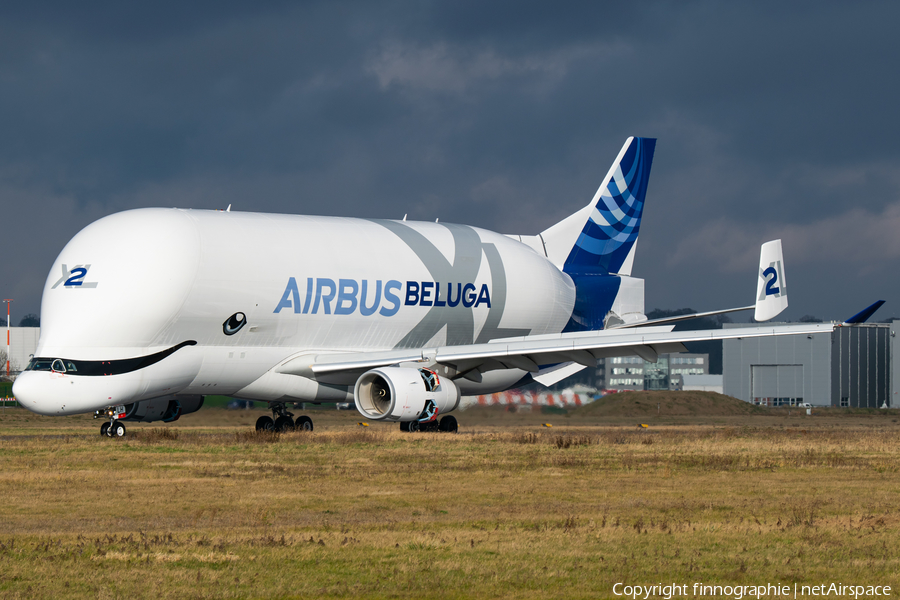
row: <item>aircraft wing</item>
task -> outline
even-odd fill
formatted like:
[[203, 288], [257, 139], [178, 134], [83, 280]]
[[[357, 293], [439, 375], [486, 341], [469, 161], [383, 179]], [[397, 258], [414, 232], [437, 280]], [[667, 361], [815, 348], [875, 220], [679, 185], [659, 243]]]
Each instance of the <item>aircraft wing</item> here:
[[305, 354], [290, 357], [274, 369], [279, 373], [299, 375], [330, 383], [350, 384], [369, 369], [419, 361], [424, 366], [440, 365], [449, 368], [454, 379], [461, 377], [480, 382], [482, 374], [493, 370], [515, 368], [537, 375], [566, 363], [594, 367], [599, 358], [619, 356], [637, 356], [654, 363], [659, 353], [686, 352], [683, 344], [687, 342], [769, 336], [829, 333], [841, 325], [833, 323], [756, 326], [713, 330], [671, 332], [671, 326], [618, 330], [604, 330], [506, 338], [479, 344], [368, 352]]

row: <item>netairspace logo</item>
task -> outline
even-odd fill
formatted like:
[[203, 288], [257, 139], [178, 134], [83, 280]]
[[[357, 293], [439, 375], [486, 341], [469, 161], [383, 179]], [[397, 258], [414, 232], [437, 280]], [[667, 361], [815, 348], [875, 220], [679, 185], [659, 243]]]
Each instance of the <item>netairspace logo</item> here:
[[329, 278], [307, 278], [305, 296], [302, 303], [300, 289], [295, 278], [290, 276], [282, 296], [274, 311], [278, 313], [285, 309], [290, 309], [297, 314], [319, 314], [350, 315], [358, 311], [362, 316], [370, 316], [376, 313], [388, 318], [398, 313], [401, 306], [446, 307], [477, 308], [482, 305], [491, 309], [490, 291], [486, 283], [479, 288], [473, 283], [448, 283], [443, 286], [440, 282], [428, 281], [406, 281], [405, 294], [401, 293], [404, 287], [400, 281], [340, 279], [336, 282]]
[[637, 599], [661, 598], [667, 600], [678, 597], [710, 597], [742, 599], [747, 598], [865, 598], [891, 596], [892, 586], [866, 585], [849, 585], [831, 582], [814, 585], [793, 584], [793, 586], [782, 584], [748, 585], [707, 585], [702, 583], [684, 584], [627, 585], [623, 583], [616, 583], [613, 587], [613, 595]]

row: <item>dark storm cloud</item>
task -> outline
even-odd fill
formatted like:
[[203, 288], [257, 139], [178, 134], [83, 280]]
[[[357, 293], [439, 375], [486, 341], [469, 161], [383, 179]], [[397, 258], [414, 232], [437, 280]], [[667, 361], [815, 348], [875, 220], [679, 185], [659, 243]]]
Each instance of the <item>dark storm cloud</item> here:
[[461, 2], [429, 3], [208, 3], [46, 3], [0, 8], [0, 197], [9, 261], [3, 261], [0, 277], [19, 314], [38, 311], [42, 283], [50, 264], [68, 238], [102, 215], [139, 206], [234, 207], [238, 210], [435, 219], [467, 223], [507, 232], [536, 233], [586, 203], [628, 134], [659, 137], [635, 273], [647, 279], [647, 308], [691, 306], [701, 309], [749, 303], [759, 242], [783, 235], [792, 282], [791, 313], [841, 318], [877, 296], [900, 303], [900, 285], [892, 282], [900, 260], [895, 233], [900, 225], [898, 126], [893, 105], [899, 86], [892, 74], [900, 52], [891, 37], [900, 9], [889, 3], [593, 3]]

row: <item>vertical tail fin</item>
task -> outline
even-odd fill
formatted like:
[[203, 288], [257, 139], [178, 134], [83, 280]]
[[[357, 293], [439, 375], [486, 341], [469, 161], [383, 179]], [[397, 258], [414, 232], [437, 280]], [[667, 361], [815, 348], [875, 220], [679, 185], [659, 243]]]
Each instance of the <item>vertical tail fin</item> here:
[[765, 242], [761, 247], [757, 292], [757, 296], [754, 318], [757, 322], [769, 321], [788, 307], [787, 288], [784, 272], [784, 263], [781, 239]]
[[630, 275], [642, 214], [656, 140], [652, 138], [629, 137], [626, 141], [606, 177], [589, 205], [543, 232], [541, 236], [549, 258], [567, 273], [608, 273]]

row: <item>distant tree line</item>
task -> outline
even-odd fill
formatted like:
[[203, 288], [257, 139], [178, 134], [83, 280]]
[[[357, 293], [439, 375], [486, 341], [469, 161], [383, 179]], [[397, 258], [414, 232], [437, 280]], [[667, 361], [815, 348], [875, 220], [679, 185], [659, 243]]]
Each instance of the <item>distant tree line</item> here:
[[[40, 327], [40, 318], [37, 314], [29, 313], [24, 316], [20, 321], [18, 327]], [[5, 319], [0, 318], [0, 327], [6, 327], [7, 323]]]

